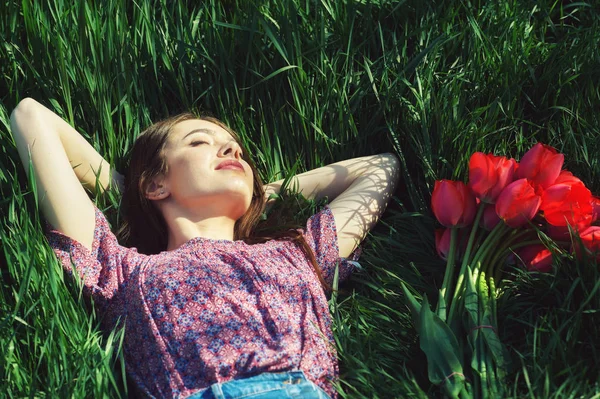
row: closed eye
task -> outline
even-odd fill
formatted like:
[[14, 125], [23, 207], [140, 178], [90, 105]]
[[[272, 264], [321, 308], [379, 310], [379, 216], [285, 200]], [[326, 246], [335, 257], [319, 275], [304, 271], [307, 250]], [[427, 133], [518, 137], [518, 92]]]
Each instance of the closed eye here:
[[208, 144], [207, 142], [201, 141], [195, 141], [189, 144], [192, 146], [196, 146], [200, 144]]

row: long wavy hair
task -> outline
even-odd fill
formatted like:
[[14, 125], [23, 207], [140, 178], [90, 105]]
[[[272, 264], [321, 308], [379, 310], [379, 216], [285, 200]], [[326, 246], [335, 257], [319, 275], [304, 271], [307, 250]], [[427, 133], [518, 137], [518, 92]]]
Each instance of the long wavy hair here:
[[325, 291], [333, 291], [332, 287], [325, 282], [313, 252], [303, 236], [296, 228], [282, 230], [268, 236], [254, 234], [254, 230], [264, 209], [264, 191], [263, 184], [256, 168], [243, 145], [238, 134], [216, 118], [208, 116], [198, 116], [188, 111], [154, 123], [141, 133], [134, 143], [124, 181], [124, 190], [121, 201], [121, 212], [123, 221], [116, 235], [121, 243], [130, 247], [136, 247], [141, 254], [156, 254], [167, 249], [168, 242], [167, 225], [162, 214], [156, 205], [143, 194], [155, 177], [168, 172], [168, 164], [163, 151], [173, 127], [180, 122], [195, 119], [211, 122], [225, 129], [238, 143], [242, 148], [243, 157], [251, 167], [254, 179], [252, 200], [248, 210], [234, 225], [234, 240], [242, 240], [248, 244], [252, 244], [274, 240], [290, 240], [298, 245], [312, 265]]

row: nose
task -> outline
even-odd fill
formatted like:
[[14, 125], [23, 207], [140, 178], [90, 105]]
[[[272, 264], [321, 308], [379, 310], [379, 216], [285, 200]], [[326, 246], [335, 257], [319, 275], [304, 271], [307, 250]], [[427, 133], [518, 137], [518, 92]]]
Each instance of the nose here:
[[231, 140], [228, 142], [222, 147], [219, 155], [222, 156], [232, 156], [236, 159], [240, 159], [242, 156], [242, 151], [240, 146], [235, 140]]

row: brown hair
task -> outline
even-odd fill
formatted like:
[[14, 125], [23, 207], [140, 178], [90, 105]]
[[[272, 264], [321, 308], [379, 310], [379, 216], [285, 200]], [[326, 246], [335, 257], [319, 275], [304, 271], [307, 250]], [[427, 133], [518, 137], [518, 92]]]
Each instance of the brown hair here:
[[243, 156], [250, 166], [254, 177], [254, 183], [252, 199], [248, 210], [234, 225], [234, 240], [242, 240], [249, 244], [264, 242], [270, 240], [291, 240], [299, 246], [312, 265], [325, 291], [331, 291], [332, 287], [325, 282], [313, 252], [302, 234], [296, 229], [285, 229], [269, 236], [253, 234], [264, 208], [264, 188], [257, 170], [236, 133], [222, 122], [210, 116], [197, 116], [188, 111], [168, 118], [153, 124], [141, 133], [135, 141], [131, 154], [128, 168], [125, 174], [124, 189], [121, 201], [121, 212], [124, 220], [116, 234], [120, 242], [124, 245], [137, 248], [141, 254], [155, 254], [166, 250], [168, 242], [167, 225], [161, 212], [145, 195], [146, 190], [154, 178], [169, 171], [163, 152], [172, 128], [179, 122], [194, 119], [198, 119], [214, 123], [229, 132], [242, 148]]

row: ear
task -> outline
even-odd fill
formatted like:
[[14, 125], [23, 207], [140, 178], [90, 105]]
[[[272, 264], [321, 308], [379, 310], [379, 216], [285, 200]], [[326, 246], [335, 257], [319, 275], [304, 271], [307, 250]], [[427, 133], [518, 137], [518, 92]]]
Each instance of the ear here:
[[158, 177], [153, 179], [151, 183], [148, 186], [145, 192], [145, 197], [151, 200], [161, 200], [167, 198], [170, 194], [167, 185], [162, 177]]

